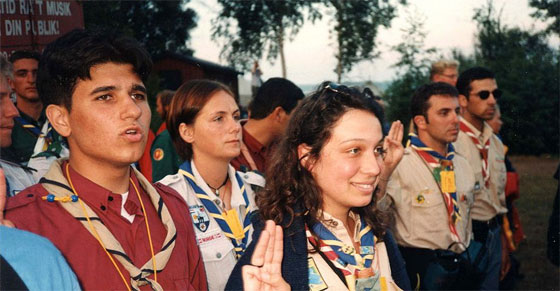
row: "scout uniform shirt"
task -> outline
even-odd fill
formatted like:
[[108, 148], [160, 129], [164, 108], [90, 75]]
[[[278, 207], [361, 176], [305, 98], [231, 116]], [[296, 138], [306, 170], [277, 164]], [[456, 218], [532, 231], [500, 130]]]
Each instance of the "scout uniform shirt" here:
[[[224, 233], [216, 220], [210, 212], [204, 205], [193, 188], [189, 183], [181, 172], [174, 175], [167, 176], [159, 182], [172, 188], [180, 194], [189, 206], [190, 213], [184, 213], [191, 216], [193, 222], [197, 240], [201, 251], [208, 280], [209, 290], [224, 290], [227, 281], [237, 261], [233, 243]], [[241, 188], [237, 181], [235, 169], [230, 165], [228, 168], [228, 175], [232, 186], [231, 205], [232, 209], [235, 209], [240, 217], [240, 222], [243, 223], [242, 215], [246, 212], [247, 206], [242, 195]], [[223, 203], [207, 185], [197, 170], [193, 161], [190, 161], [192, 172], [197, 185], [203, 190], [220, 210]], [[256, 210], [256, 205], [254, 201], [254, 193], [246, 183], [247, 196], [249, 199], [249, 214]], [[250, 243], [253, 231], [252, 225], [248, 234], [247, 246]], [[238, 173], [243, 177], [242, 173]]]
[[[394, 232], [397, 242], [400, 246], [431, 249], [447, 249], [454, 242], [450, 228], [447, 210], [443, 195], [429, 167], [413, 148], [407, 147], [402, 159], [392, 174], [388, 183], [386, 193], [391, 198], [396, 211], [395, 216], [396, 220]], [[467, 161], [462, 157], [455, 154], [453, 161], [460, 218], [456, 224], [456, 229], [462, 243], [468, 246], [471, 236], [471, 222], [469, 211], [473, 201], [473, 191], [475, 183], [474, 175]], [[451, 250], [459, 253], [465, 250], [457, 247]]]
[[168, 175], [172, 175], [178, 172], [179, 167], [183, 162], [180, 157], [176, 151], [168, 130], [164, 130], [161, 134], [156, 137], [153, 143], [151, 148], [152, 166], [152, 181], [156, 182]]
[[[318, 290], [348, 290], [348, 288], [342, 280], [329, 265], [326, 257], [317, 252], [313, 252], [314, 248], [312, 244], [307, 240], [308, 256], [309, 280], [309, 289], [313, 291]], [[379, 288], [374, 290], [401, 290], [393, 280], [391, 276], [391, 270], [386, 248], [384, 243], [376, 240], [375, 244], [374, 257], [371, 266], [373, 273], [378, 275], [376, 284]], [[323, 212], [324, 217], [327, 222], [322, 224], [345, 245], [354, 246], [354, 241], [359, 242], [359, 234], [361, 227], [361, 222], [358, 214], [350, 212], [350, 218], [355, 221], [354, 238], [350, 237], [343, 223], [326, 212]]]
[[504, 161], [505, 159], [502, 142], [493, 132], [490, 126], [485, 121], [482, 133], [464, 119], [462, 117], [459, 121], [472, 131], [482, 145], [489, 141], [488, 155], [487, 159], [488, 163], [489, 181], [485, 183], [483, 172], [483, 163], [480, 151], [468, 135], [462, 130], [460, 130], [457, 141], [453, 144], [457, 153], [466, 158], [474, 172], [476, 180], [475, 191], [475, 200], [471, 212], [472, 219], [482, 221], [488, 221], [498, 214], [502, 214], [507, 212], [505, 197], [505, 187], [507, 174]]
[[[149, 262], [152, 258], [145, 220], [149, 221], [149, 231], [155, 255], [160, 259], [156, 261], [157, 273], [157, 283], [165, 290], [203, 290], [207, 288], [206, 278], [190, 217], [183, 214], [189, 211], [181, 197], [173, 190], [163, 185], [152, 186], [139, 172], [131, 169], [129, 192], [125, 202], [121, 196], [94, 183], [71, 168], [66, 168], [67, 161], [59, 160], [54, 162], [42, 182], [24, 190], [6, 202], [6, 219], [13, 221], [17, 228], [33, 232], [49, 239], [61, 252], [77, 276], [83, 290], [125, 290], [125, 280], [128, 286], [143, 283], [139, 290], [152, 290], [146, 279], [155, 280], [153, 273], [143, 273], [134, 279], [131, 270], [126, 264], [133, 264], [136, 269], [145, 268], [153, 269]], [[69, 197], [67, 193], [73, 193], [68, 178], [74, 185], [80, 201], [51, 201], [44, 199], [51, 195], [58, 197]], [[91, 228], [80, 206], [82, 202], [86, 213], [104, 243], [103, 248], [94, 235], [90, 232]], [[122, 216], [123, 203], [127, 213], [134, 215], [132, 222]], [[79, 209], [79, 218], [67, 208], [72, 207]], [[113, 238], [103, 235], [107, 229]], [[109, 250], [115, 263], [112, 263], [108, 255]], [[120, 276], [119, 271], [124, 275], [124, 280]]]
[[[39, 137], [38, 132], [46, 133], [47, 132], [42, 132], [44, 124], [48, 121], [43, 110], [39, 118], [37, 121], [32, 118], [18, 109], [20, 116], [15, 118], [14, 126], [11, 137], [12, 137], [12, 143], [10, 147], [2, 149], [2, 155], [7, 159], [23, 165], [26, 165], [34, 153], [34, 150]], [[52, 139], [58, 139], [60, 135], [52, 128]]]

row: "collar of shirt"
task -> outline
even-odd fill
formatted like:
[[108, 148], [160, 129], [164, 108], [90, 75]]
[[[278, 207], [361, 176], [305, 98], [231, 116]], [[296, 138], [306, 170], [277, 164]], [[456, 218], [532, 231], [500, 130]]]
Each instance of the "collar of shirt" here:
[[[228, 177], [231, 183], [232, 187], [231, 189], [232, 193], [231, 198], [231, 207], [236, 210], [240, 213], [240, 206], [248, 207], [245, 202], [239, 185], [236, 178], [236, 172], [234, 168], [230, 165], [228, 165]], [[214, 202], [220, 198], [209, 188], [207, 184], [198, 171], [195, 165], [193, 160], [191, 160], [191, 166], [196, 183], [210, 198]], [[224, 205], [217, 205], [222, 207]]]
[[462, 122], [469, 127], [478, 138], [481, 143], [483, 144], [493, 135], [493, 131], [491, 127], [484, 121], [483, 124], [483, 131], [481, 132], [465, 119], [461, 117]]
[[266, 151], [266, 147], [263, 145], [255, 138], [242, 127], [242, 139], [245, 144], [249, 150], [253, 153], [258, 154], [262, 154]]
[[[121, 217], [122, 196], [98, 185], [92, 181], [81, 175], [70, 166], [69, 169], [69, 174], [75, 188], [79, 197], [89, 205], [95, 212], [107, 215], [110, 211], [111, 212]], [[127, 200], [124, 204], [124, 209], [131, 215], [142, 215], [141, 207], [133, 185], [130, 183], [128, 192], [133, 194], [128, 195]], [[133, 182], [137, 187], [139, 191], [142, 191], [137, 179], [132, 170], [131, 173], [131, 177]], [[67, 161], [61, 167], [65, 169]]]
[[18, 108], [19, 115], [27, 121], [36, 126], [41, 127], [46, 122], [47, 118], [46, 119], [45, 109], [42, 110], [38, 120], [33, 119], [32, 117], [26, 114]]
[[[353, 242], [359, 242], [359, 232], [361, 225], [360, 216], [354, 212], [350, 211], [349, 216], [354, 222], [354, 235], [352, 239], [349, 234], [342, 221], [334, 217], [327, 212], [322, 211], [322, 214], [325, 221], [323, 224], [334, 236], [347, 245], [354, 246]], [[319, 217], [321, 217], [321, 213], [319, 213]]]

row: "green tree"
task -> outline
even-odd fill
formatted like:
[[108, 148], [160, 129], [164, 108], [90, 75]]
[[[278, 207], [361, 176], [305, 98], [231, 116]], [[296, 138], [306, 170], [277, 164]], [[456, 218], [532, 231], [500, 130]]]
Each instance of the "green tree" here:
[[546, 32], [549, 33], [554, 33], [560, 35], [560, 0], [530, 0], [529, 3], [530, 6], [537, 9], [534, 13], [531, 14], [532, 17], [546, 21], [550, 18], [552, 18], [552, 23], [547, 27]]
[[490, 3], [486, 6], [475, 11], [474, 19], [478, 25], [477, 41], [473, 58], [477, 64], [490, 68], [496, 75], [496, 79], [500, 88], [504, 90], [504, 95], [499, 101], [504, 122], [501, 134], [512, 153], [525, 154], [558, 153], [559, 135], [559, 123], [558, 125], [560, 92], [559, 85], [559, 51], [548, 44], [545, 32], [526, 31], [516, 27], [511, 28], [502, 24], [499, 17]]
[[379, 26], [390, 27], [391, 21], [396, 16], [395, 6], [386, 1], [356, 1], [334, 0], [324, 0], [325, 5], [334, 7], [334, 27], [331, 32], [336, 38], [336, 50], [335, 55], [337, 62], [335, 71], [339, 83], [343, 74], [349, 72], [356, 63], [363, 60], [369, 60], [378, 57], [379, 53], [375, 51], [376, 45], [376, 38]]
[[230, 64], [240, 70], [247, 70], [252, 65], [253, 61], [261, 58], [266, 51], [268, 61], [274, 62], [280, 56], [283, 77], [287, 76], [286, 59], [284, 48], [286, 42], [292, 40], [302, 26], [305, 19], [304, 12], [307, 12], [308, 18], [313, 21], [321, 16], [313, 6], [314, 1], [298, 0], [281, 1], [275, 0], [247, 0], [241, 1], [217, 0], [223, 6], [217, 17], [213, 22], [213, 31], [212, 36], [214, 40], [220, 40], [224, 42], [220, 56], [227, 59]]
[[409, 124], [411, 118], [409, 109], [410, 99], [416, 89], [429, 81], [429, 73], [431, 62], [437, 51], [433, 48], [425, 48], [424, 42], [426, 35], [424, 28], [425, 17], [417, 14], [407, 16], [408, 27], [403, 29], [402, 42], [391, 48], [400, 54], [400, 60], [393, 65], [398, 69], [397, 77], [385, 91], [385, 97], [388, 102], [387, 115], [389, 121], [400, 120], [406, 125]]
[[165, 1], [147, 0], [145, 1], [82, 1], [83, 7], [85, 27], [89, 29], [101, 28], [102, 29], [115, 29], [122, 33], [133, 37], [142, 42], [150, 54], [155, 55], [159, 54], [165, 51], [170, 51], [192, 55], [193, 51], [187, 47], [187, 43], [190, 38], [189, 31], [196, 27], [196, 14], [194, 10], [185, 7], [189, 0], [173, 1]]

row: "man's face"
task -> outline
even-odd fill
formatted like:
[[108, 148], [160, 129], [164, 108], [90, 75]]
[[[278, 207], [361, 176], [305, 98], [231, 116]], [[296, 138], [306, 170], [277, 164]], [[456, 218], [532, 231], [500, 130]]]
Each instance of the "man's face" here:
[[13, 64], [13, 79], [11, 83], [12, 88], [17, 95], [18, 98], [21, 98], [31, 102], [39, 102], [39, 97], [38, 92], [36, 86], [36, 81], [38, 65], [38, 61], [34, 59], [18, 59]]
[[490, 94], [486, 99], [482, 99], [479, 95], [480, 92], [485, 91], [492, 92], [498, 88], [495, 79], [482, 79], [478, 80], [472, 81], [470, 85], [471, 89], [469, 94], [468, 99], [462, 96], [460, 98], [460, 105], [466, 109], [464, 113], [470, 115], [473, 119], [477, 119], [482, 121], [486, 121], [492, 119], [496, 111], [497, 100], [494, 94]]
[[458, 118], [460, 109], [457, 97], [438, 95], [432, 95], [429, 100], [430, 106], [427, 112], [428, 119], [425, 125], [425, 130], [428, 134], [429, 139], [442, 145], [456, 141], [459, 130], [459, 120]]
[[71, 151], [70, 160], [84, 164], [114, 167], [127, 167], [132, 163], [138, 161], [143, 153], [148, 134], [151, 113], [147, 101], [146, 90], [142, 81], [134, 71], [132, 65], [128, 64], [105, 63], [94, 66], [90, 69], [91, 80], [78, 80], [72, 96], [72, 106], [70, 114], [65, 110], [68, 127], [60, 131], [61, 135], [68, 137], [68, 141]]
[[444, 69], [444, 71], [440, 74], [435, 74], [433, 77], [433, 82], [442, 82], [455, 86], [458, 78], [458, 72], [457, 68], [453, 67], [449, 67]]
[[11, 100], [10, 97], [11, 90], [7, 78], [0, 74], [0, 147], [6, 147], [10, 146], [12, 142], [11, 137], [12, 130], [14, 125], [14, 117], [18, 116], [18, 112]]

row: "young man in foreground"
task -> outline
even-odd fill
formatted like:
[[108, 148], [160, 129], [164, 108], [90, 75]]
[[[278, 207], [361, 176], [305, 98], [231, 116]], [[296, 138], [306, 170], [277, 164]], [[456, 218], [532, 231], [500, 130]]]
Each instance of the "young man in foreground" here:
[[179, 195], [169, 188], [162, 186], [155, 188], [138, 172], [129, 165], [137, 161], [144, 151], [151, 113], [149, 109], [144, 83], [151, 69], [150, 55], [135, 41], [129, 38], [80, 30], [74, 30], [47, 46], [39, 65], [38, 88], [50, 122], [61, 135], [67, 138], [70, 149], [70, 159], [55, 162], [40, 183], [23, 191], [16, 197], [8, 200], [5, 217], [18, 227], [44, 236], [51, 240], [66, 258], [77, 276], [83, 289], [139, 289], [144, 290], [183, 289], [207, 289], [206, 277], [198, 248], [195, 241], [188, 208]]

